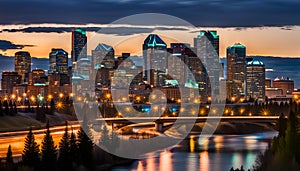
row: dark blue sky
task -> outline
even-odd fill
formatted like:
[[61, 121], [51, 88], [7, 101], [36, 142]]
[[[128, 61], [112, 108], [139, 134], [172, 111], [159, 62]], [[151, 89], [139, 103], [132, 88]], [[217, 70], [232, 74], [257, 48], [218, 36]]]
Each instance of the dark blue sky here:
[[188, 21], [196, 26], [202, 26], [225, 27], [229, 26], [238, 27], [267, 26], [300, 25], [300, 0], [159, 0], [155, 0], [151, 1], [147, 0], [1, 0], [0, 9], [0, 24], [21, 24], [44, 23], [65, 23], [75, 24], [98, 23], [100, 24], [109, 23], [117, 19], [130, 15], [141, 13], [161, 13], [173, 15]]

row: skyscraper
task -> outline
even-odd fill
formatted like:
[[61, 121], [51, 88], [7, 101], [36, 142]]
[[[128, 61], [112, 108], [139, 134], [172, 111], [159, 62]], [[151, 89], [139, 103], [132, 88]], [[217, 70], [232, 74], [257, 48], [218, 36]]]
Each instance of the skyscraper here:
[[[219, 79], [221, 67], [221, 65], [219, 61], [219, 36], [216, 31], [200, 31], [200, 34], [195, 38], [194, 39], [194, 47], [196, 48], [196, 52], [199, 59], [200, 58], [204, 66], [204, 72], [203, 70], [204, 78], [206, 81], [206, 85], [204, 88], [204, 92], [205, 90], [208, 95], [212, 91], [213, 91], [215, 95], [219, 95]], [[210, 89], [213, 88], [213, 90]]]
[[155, 87], [159, 86], [163, 86], [166, 75], [167, 63], [167, 46], [166, 44], [158, 35], [154, 34], [150, 34], [144, 41], [143, 47], [144, 71], [144, 78], [150, 85]]
[[180, 85], [185, 86], [183, 85], [187, 82], [188, 76], [188, 53], [190, 50], [190, 44], [182, 43], [170, 43], [171, 47], [167, 49], [170, 54], [170, 56], [168, 59], [168, 75], [174, 78], [171, 79], [177, 80], [179, 84]]
[[250, 97], [254, 99], [263, 100], [265, 99], [265, 65], [261, 61], [254, 59], [254, 60], [247, 62], [246, 73], [246, 94], [247, 98], [251, 98]]
[[31, 57], [29, 52], [25, 51], [19, 51], [15, 53], [15, 57], [14, 62], [15, 66], [15, 70], [22, 78], [21, 77], [21, 82], [28, 82], [28, 75], [31, 71]]
[[98, 46], [93, 50], [92, 51], [92, 65], [93, 69], [98, 69], [103, 67], [106, 68], [114, 68], [115, 62], [114, 54], [114, 50], [111, 46], [101, 43], [102, 44], [98, 44]]
[[234, 96], [238, 97], [245, 94], [245, 90], [246, 72], [246, 47], [239, 43], [234, 44], [234, 45], [227, 48], [227, 97], [231, 97], [230, 98]]
[[49, 54], [49, 64], [50, 68], [49, 70], [49, 74], [68, 74], [68, 53], [62, 49], [59, 49], [53, 48], [51, 52]]
[[72, 32], [72, 52], [71, 50], [72, 63], [76, 62], [82, 57], [86, 57], [87, 55], [87, 47], [86, 49], [87, 39], [86, 32], [82, 29], [73, 29]]

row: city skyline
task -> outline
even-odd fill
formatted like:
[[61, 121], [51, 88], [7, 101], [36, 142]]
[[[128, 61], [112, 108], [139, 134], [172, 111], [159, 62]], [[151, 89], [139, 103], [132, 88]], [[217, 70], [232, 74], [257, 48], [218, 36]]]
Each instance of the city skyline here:
[[[287, 57], [300, 57], [300, 50], [295, 45], [300, 44], [300, 39], [297, 39], [297, 36], [300, 32], [300, 26], [282, 27], [245, 27], [241, 28], [237, 27], [225, 28], [206, 28], [192, 28], [181, 26], [174, 26], [169, 28], [166, 26], [158, 26], [154, 27], [148, 26], [139, 26], [127, 25], [123, 28], [119, 25], [115, 25], [114, 27], [107, 29], [110, 26], [101, 24], [79, 25], [70, 25], [44, 24], [38, 25], [4, 25], [0, 26], [1, 33], [0, 36], [0, 54], [7, 56], [12, 56], [21, 49], [30, 52], [32, 57], [47, 58], [52, 48], [61, 48], [67, 51], [71, 58], [71, 48], [70, 43], [72, 39], [70, 34], [72, 29], [81, 26], [82, 28], [87, 30], [87, 35], [88, 43], [94, 36], [102, 38], [96, 43], [105, 43], [113, 46], [115, 50], [115, 55], [120, 56], [124, 52], [129, 52], [133, 55], [143, 56], [139, 46], [149, 33], [155, 33], [162, 37], [168, 45], [172, 42], [176, 42], [170, 33], [185, 36], [181, 36], [183, 40], [176, 41], [193, 44], [193, 38], [202, 30], [216, 30], [220, 36], [220, 57], [226, 57], [226, 48], [235, 43], [241, 43], [248, 47], [247, 52], [247, 56], [264, 56]], [[87, 51], [88, 55], [91, 55], [91, 51], [99, 44], [89, 44]], [[123, 34], [119, 34], [124, 28], [126, 32]], [[95, 32], [99, 30], [99, 34]], [[133, 32], [138, 34], [130, 34]], [[129, 44], [133, 46], [125, 45]]]

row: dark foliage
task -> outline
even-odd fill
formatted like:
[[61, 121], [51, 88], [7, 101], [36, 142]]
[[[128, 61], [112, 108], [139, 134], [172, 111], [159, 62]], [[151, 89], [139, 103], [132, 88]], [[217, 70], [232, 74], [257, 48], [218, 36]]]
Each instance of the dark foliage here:
[[42, 170], [47, 171], [54, 171], [56, 170], [57, 154], [57, 150], [53, 140], [52, 136], [50, 132], [49, 123], [49, 121], [48, 120], [46, 127], [47, 130], [46, 130], [44, 138], [42, 142], [41, 156], [42, 156], [41, 162], [41, 166]]
[[24, 149], [22, 155], [22, 162], [25, 166], [36, 167], [38, 166], [39, 162], [39, 146], [35, 140], [32, 130], [32, 128], [30, 128], [29, 133], [28, 132], [26, 139], [25, 137], [25, 142]]

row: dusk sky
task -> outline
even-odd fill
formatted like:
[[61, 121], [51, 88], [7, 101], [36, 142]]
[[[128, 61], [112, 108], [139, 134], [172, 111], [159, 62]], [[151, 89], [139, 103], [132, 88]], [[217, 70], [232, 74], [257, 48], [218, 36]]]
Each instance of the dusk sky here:
[[[246, 45], [248, 55], [280, 56], [285, 57], [300, 57], [300, 1], [296, 0], [222, 0], [163, 0], [159, 1], [133, 0], [66, 0], [62, 1], [54, 0], [50, 1], [46, 0], [1, 0], [0, 21], [0, 54], [5, 55], [12, 56], [16, 51], [21, 49], [30, 51], [31, 55], [37, 57], [47, 57], [52, 47], [61, 47], [70, 53], [71, 43], [71, 34], [70, 30], [74, 27], [85, 27], [88, 31], [88, 39], [92, 38], [98, 29], [110, 27], [109, 23], [126, 16], [135, 14], [146, 13], [161, 13], [176, 16], [193, 24], [197, 28], [174, 27], [176, 28], [156, 26], [156, 28], [136, 26], [126, 26], [125, 31], [130, 27], [134, 27], [136, 34], [119, 34], [125, 26], [116, 26], [108, 32], [101, 33], [101, 42], [109, 44], [121, 40], [131, 41], [115, 47], [117, 56], [123, 52], [130, 52], [134, 54], [140, 54], [141, 47], [141, 43], [149, 33], [154, 32], [160, 34], [163, 38], [166, 33], [184, 34], [182, 41], [193, 45], [193, 39], [201, 29], [210, 29], [217, 30], [220, 37], [220, 56], [225, 56], [225, 48], [237, 42]], [[166, 43], [172, 42], [172, 39], [165, 38]], [[97, 45], [90, 44], [89, 51]], [[128, 44], [136, 46], [128, 46]]]

